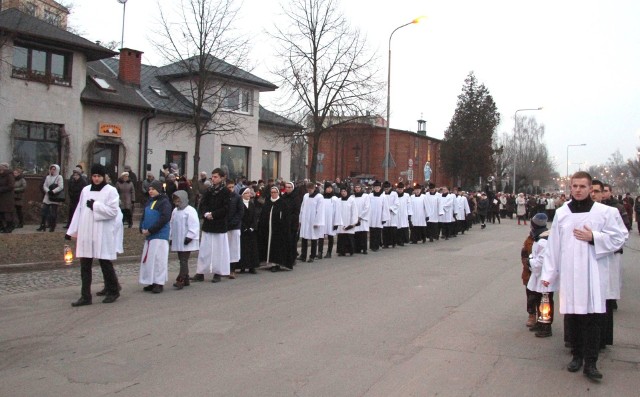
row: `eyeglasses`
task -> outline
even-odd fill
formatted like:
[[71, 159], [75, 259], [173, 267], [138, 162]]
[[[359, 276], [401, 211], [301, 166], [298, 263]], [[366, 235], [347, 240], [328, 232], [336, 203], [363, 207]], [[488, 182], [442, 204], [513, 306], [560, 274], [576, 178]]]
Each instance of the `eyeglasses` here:
[[592, 192], [595, 193], [602, 193], [602, 190], [597, 189], [599, 190], [593, 189]]

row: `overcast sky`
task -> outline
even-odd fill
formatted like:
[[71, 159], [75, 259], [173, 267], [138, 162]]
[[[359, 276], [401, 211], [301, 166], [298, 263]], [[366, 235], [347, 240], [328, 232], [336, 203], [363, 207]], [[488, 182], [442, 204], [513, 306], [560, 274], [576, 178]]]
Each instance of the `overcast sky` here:
[[[392, 44], [391, 109], [391, 127], [415, 131], [419, 117], [427, 120], [427, 134], [441, 139], [451, 119], [465, 78], [470, 71], [489, 89], [501, 114], [500, 132], [513, 133], [514, 113], [517, 109], [544, 107], [542, 111], [520, 112], [517, 116], [533, 116], [546, 127], [545, 141], [561, 175], [566, 173], [568, 145], [587, 143], [587, 147], [570, 147], [569, 152], [569, 172], [604, 162], [618, 149], [625, 159], [636, 156], [636, 147], [640, 145], [640, 29], [640, 0], [599, 1], [595, 0], [541, 0], [534, 2], [511, 0], [439, 0], [338, 0], [349, 21], [367, 35], [370, 48], [378, 54], [382, 81], [386, 80], [388, 43], [390, 31], [419, 16], [427, 16], [420, 24], [407, 26], [394, 34]], [[263, 32], [272, 27], [279, 14], [280, 4], [287, 4], [289, 0], [244, 0], [238, 24], [253, 40], [252, 60], [255, 65], [254, 75], [276, 82], [269, 72], [268, 63], [278, 61]], [[89, 40], [120, 41], [123, 6], [116, 0], [73, 0], [73, 9], [68, 23]], [[145, 52], [142, 63], [160, 66], [162, 62], [149, 43], [151, 32], [157, 28], [157, 7], [176, 4], [178, 0], [127, 0], [124, 46]], [[261, 94], [261, 103], [271, 110], [279, 111], [271, 105], [277, 93]]]

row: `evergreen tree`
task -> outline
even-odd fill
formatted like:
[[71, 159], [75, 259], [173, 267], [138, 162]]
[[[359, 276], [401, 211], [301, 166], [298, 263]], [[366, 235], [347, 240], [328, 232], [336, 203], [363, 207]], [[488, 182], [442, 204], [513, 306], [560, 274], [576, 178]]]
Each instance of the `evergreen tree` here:
[[470, 72], [466, 79], [461, 93], [458, 97], [458, 101], [456, 109], [449, 126], [445, 133], [441, 149], [441, 160], [445, 173], [454, 179], [454, 183], [468, 188], [476, 185], [480, 177], [485, 178], [493, 174], [495, 168], [493, 162], [493, 140], [494, 132], [500, 121], [500, 116], [495, 103], [487, 88], [483, 84], [479, 84], [474, 74]]

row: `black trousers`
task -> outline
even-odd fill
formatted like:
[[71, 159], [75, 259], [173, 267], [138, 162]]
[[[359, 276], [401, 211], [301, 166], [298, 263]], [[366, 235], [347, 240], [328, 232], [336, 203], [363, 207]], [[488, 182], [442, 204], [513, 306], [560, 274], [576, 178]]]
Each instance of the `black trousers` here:
[[382, 234], [383, 245], [385, 248], [391, 246], [395, 248], [396, 244], [396, 239], [397, 227], [393, 227], [389, 226], [390, 227], [383, 227]]
[[123, 216], [123, 224], [126, 223], [129, 225], [132, 225], [132, 210], [130, 209], [123, 209], [125, 208], [121, 209]]
[[367, 251], [367, 236], [368, 232], [366, 231], [358, 231], [360, 232], [355, 232], [354, 238], [355, 244], [355, 252], [360, 253], [366, 253]]
[[406, 243], [409, 243], [409, 229], [408, 227], [404, 228], [397, 228], [396, 233], [396, 244], [402, 246]]
[[411, 229], [411, 242], [413, 243], [417, 243], [420, 239], [424, 242], [427, 236], [427, 227], [425, 226], [412, 226]]
[[604, 348], [607, 345], [613, 345], [613, 334], [614, 318], [613, 320], [614, 312], [614, 306], [615, 300], [611, 299], [606, 299], [606, 312], [603, 318], [603, 322], [601, 326], [601, 330], [600, 347]]
[[437, 239], [439, 235], [439, 223], [435, 222], [427, 222], [426, 233], [427, 231], [427, 236], [430, 240]]
[[[301, 255], [300, 255], [302, 260], [306, 260], [307, 258], [308, 246], [308, 241], [310, 240], [302, 238], [301, 249]], [[309, 257], [309, 258], [314, 259], [316, 258], [317, 252], [317, 248], [318, 240], [311, 240], [311, 253]]]
[[[107, 295], [113, 294], [117, 294], [119, 285], [117, 277], [112, 262], [109, 260], [103, 259], [99, 259]], [[90, 301], [92, 297], [91, 294], [92, 272], [92, 266], [93, 258], [80, 258], [81, 274], [82, 285], [81, 290], [81, 297]]]
[[444, 223], [440, 223], [440, 226], [442, 234], [443, 237], [448, 238], [453, 235], [452, 230], [454, 223], [452, 222], [442, 222]]
[[595, 363], [598, 358], [600, 343], [601, 326], [604, 320], [605, 314], [597, 313], [591, 313], [589, 314], [565, 314], [565, 318], [567, 322], [567, 329], [569, 336], [569, 341], [572, 345], [572, 350], [571, 352], [574, 357], [579, 357], [584, 359], [586, 363]]
[[[329, 255], [331, 255], [333, 250], [334, 240], [334, 236], [330, 235], [327, 235], [328, 244], [327, 253]], [[324, 238], [320, 238], [318, 241], [318, 249], [319, 255], [323, 255], [324, 249]]]
[[70, 201], [69, 206], [68, 218], [67, 222], [68, 226], [71, 222], [76, 209], [78, 205], [78, 200], [72, 200], [74, 201]]
[[354, 235], [346, 233], [341, 233], [337, 235], [337, 254], [342, 255], [348, 254], [353, 255], [354, 253]]
[[50, 227], [55, 227], [57, 222], [57, 213], [59, 205], [55, 204], [43, 204], [41, 212], [42, 219], [41, 222], [42, 225], [47, 225]]
[[[177, 251], [180, 266], [179, 275], [180, 276], [184, 277], [188, 277], [189, 273], [189, 271], [188, 262], [190, 257], [191, 251]], [[230, 269], [232, 270], [235, 268], [233, 267]]]
[[379, 249], [380, 249], [382, 242], [382, 233], [383, 229], [382, 228], [378, 228], [370, 227], [370, 232], [369, 230], [370, 237], [370, 241], [369, 243], [370, 249], [375, 251]]

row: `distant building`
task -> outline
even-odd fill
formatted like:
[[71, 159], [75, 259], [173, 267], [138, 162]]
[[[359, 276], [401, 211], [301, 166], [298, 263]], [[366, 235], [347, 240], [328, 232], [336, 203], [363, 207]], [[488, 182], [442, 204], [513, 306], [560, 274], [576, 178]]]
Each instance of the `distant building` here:
[[61, 4], [52, 0], [0, 0], [0, 12], [12, 8], [17, 9], [27, 14], [43, 20], [48, 23], [55, 25], [63, 29], [67, 29], [67, 19], [69, 14], [69, 10]]
[[[385, 170], [384, 166], [385, 150], [386, 122], [375, 116], [376, 123], [362, 122], [345, 123], [334, 127], [321, 136], [318, 151], [318, 161], [316, 176], [317, 180], [333, 180], [337, 177], [342, 179], [349, 178], [366, 183], [377, 179], [383, 182]], [[429, 180], [439, 186], [451, 183], [442, 171], [440, 164], [440, 150], [441, 140], [426, 136], [422, 124], [419, 124], [419, 133], [394, 129], [390, 129], [390, 142], [391, 164], [389, 170], [389, 181], [393, 183], [399, 182], [424, 184], [424, 167], [428, 161], [431, 171]], [[309, 145], [308, 152], [310, 157], [312, 150]], [[309, 159], [306, 164], [312, 164]]]

